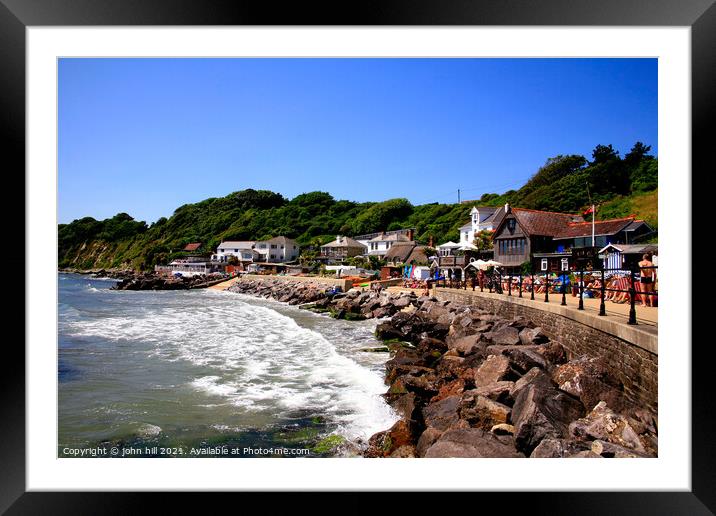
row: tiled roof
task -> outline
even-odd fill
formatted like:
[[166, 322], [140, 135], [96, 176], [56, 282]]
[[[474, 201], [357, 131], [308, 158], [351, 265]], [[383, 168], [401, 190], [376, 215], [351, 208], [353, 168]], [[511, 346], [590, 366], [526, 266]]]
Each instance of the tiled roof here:
[[512, 208], [511, 212], [517, 219], [521, 227], [530, 235], [537, 235], [554, 237], [562, 232], [574, 221], [583, 221], [582, 217], [569, 214], [542, 211], [519, 208]]
[[288, 243], [295, 244], [295, 240], [288, 238], [284, 236], [279, 236], [267, 240], [261, 241], [261, 243], [272, 244], [280, 244], [285, 245]]
[[[634, 218], [626, 218], [597, 221], [594, 222], [594, 232], [595, 236], [613, 235], [632, 225]], [[592, 235], [592, 221], [586, 221], [585, 222], [573, 223], [568, 224], [560, 233], [554, 236], [555, 239], [566, 239], [582, 237], [587, 237]]]
[[218, 248], [226, 249], [230, 248], [243, 249], [251, 249], [255, 243], [254, 241], [222, 241], [218, 246]]
[[371, 239], [370, 241], [378, 242], [381, 241], [406, 242], [411, 242], [407, 235], [401, 234], [390, 234], [388, 235], [379, 235]]
[[[504, 206], [496, 207], [476, 207], [479, 212], [480, 219], [479, 223], [483, 224], [491, 220], [494, 221], [499, 219], [500, 214], [504, 213]], [[463, 225], [460, 229], [467, 229], [471, 228], [472, 224], [471, 219], [468, 219]]]
[[195, 251], [201, 247], [201, 243], [190, 243], [185, 246], [184, 251]]
[[337, 239], [321, 246], [321, 247], [352, 248], [359, 248], [366, 249], [366, 246], [362, 244], [354, 239], [350, 237], [345, 236], [341, 236], [339, 241]]

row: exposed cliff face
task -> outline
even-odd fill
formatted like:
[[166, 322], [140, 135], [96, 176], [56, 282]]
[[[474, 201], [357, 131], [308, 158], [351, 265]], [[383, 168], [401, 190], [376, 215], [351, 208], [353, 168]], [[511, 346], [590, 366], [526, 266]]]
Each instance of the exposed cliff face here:
[[125, 247], [122, 242], [114, 243], [110, 243], [102, 241], [87, 241], [69, 250], [60, 260], [59, 266], [64, 268], [85, 269], [108, 268], [136, 268], [131, 260], [119, 259], [120, 251], [121, 247]]

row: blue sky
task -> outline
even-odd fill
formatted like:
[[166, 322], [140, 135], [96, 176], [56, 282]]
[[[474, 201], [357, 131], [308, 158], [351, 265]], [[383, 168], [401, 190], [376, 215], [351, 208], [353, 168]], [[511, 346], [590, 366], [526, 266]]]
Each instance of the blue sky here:
[[147, 223], [172, 214], [178, 206], [248, 188], [273, 190], [291, 198], [306, 191], [329, 191], [335, 198], [371, 202], [404, 196], [415, 204], [456, 201], [459, 187], [464, 199], [474, 199], [486, 192], [500, 193], [521, 186], [548, 158], [561, 154], [582, 154], [589, 158], [596, 144], [612, 144], [623, 156], [637, 140], [652, 146], [652, 154], [657, 154], [657, 59], [60, 59], [59, 68], [58, 156], [59, 222], [64, 223], [86, 216], [102, 219], [123, 211]]

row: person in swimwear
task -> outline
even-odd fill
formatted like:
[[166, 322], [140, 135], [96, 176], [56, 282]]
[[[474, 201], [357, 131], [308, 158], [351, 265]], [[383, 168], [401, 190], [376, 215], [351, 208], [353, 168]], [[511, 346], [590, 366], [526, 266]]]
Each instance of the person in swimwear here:
[[638, 264], [640, 268], [640, 281], [641, 291], [645, 293], [645, 294], [640, 295], [642, 304], [646, 306], [652, 306], [652, 299], [653, 295], [649, 294], [654, 292], [655, 272], [654, 265], [651, 260], [652, 256], [648, 253], [643, 255], [643, 259]]

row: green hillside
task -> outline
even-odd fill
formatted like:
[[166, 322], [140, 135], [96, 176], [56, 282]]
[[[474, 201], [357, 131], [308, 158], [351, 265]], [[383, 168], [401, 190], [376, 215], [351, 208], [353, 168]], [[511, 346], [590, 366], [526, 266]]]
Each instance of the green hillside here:
[[[86, 217], [58, 227], [59, 266], [80, 268], [125, 267], [148, 269], [182, 254], [179, 250], [191, 242], [202, 242], [205, 249], [214, 249], [221, 240], [256, 240], [282, 235], [297, 239], [302, 246], [317, 245], [332, 240], [336, 234], [352, 235], [410, 227], [416, 227], [416, 240], [425, 244], [433, 236], [436, 243], [459, 238], [458, 228], [469, 219], [469, 204], [430, 204], [414, 206], [406, 199], [393, 199], [382, 202], [358, 203], [346, 200], [336, 200], [327, 192], [304, 193], [290, 200], [277, 193], [263, 190], [242, 190], [228, 195], [181, 206], [168, 218], [163, 217], [151, 225], [135, 220], [124, 212], [102, 221]], [[580, 155], [551, 157], [520, 189], [498, 194], [485, 194], [479, 201], [480, 205], [498, 206], [507, 202], [516, 207], [576, 213], [582, 211], [592, 202], [600, 204], [598, 219], [635, 214], [656, 227], [658, 160], [648, 154], [649, 147], [638, 143], [623, 159], [609, 146], [596, 146], [591, 161]]]

